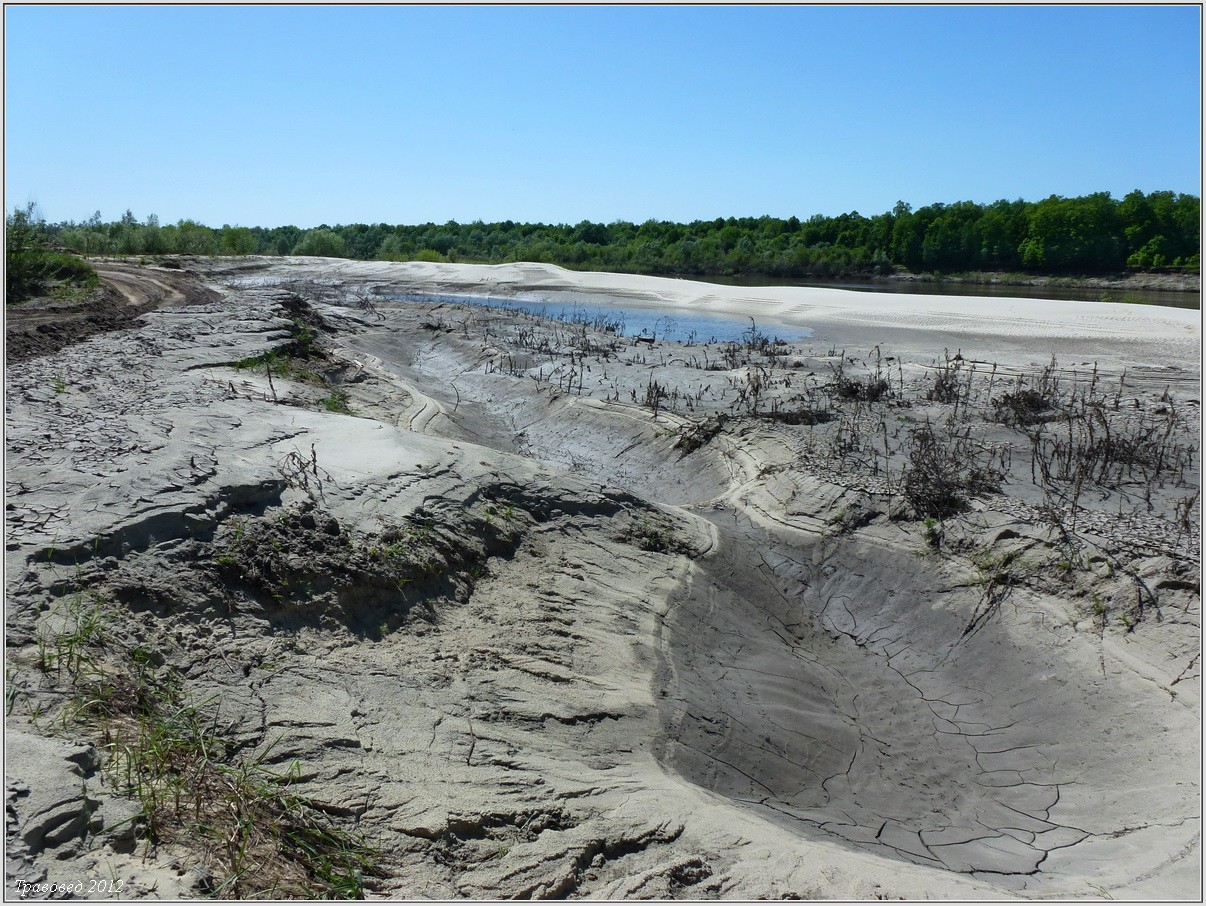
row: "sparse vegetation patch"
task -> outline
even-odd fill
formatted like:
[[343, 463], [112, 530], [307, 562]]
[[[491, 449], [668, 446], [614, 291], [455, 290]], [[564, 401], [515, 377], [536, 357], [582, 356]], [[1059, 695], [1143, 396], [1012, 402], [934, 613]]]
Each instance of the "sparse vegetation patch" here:
[[102, 754], [101, 771], [108, 788], [137, 802], [139, 810], [128, 827], [104, 827], [105, 834], [125, 836], [148, 848], [174, 842], [186, 844], [209, 868], [204, 892], [226, 898], [361, 898], [376, 869], [376, 852], [360, 835], [330, 816], [315, 801], [292, 791], [301, 767], [295, 763], [280, 773], [265, 764], [271, 747], [257, 752], [223, 734], [220, 701], [194, 702], [184, 692], [180, 675], [153, 646], [141, 641], [121, 623], [119, 613], [100, 593], [84, 588], [62, 603], [38, 637], [38, 666], [59, 696], [58, 710], [41, 718], [60, 731], [89, 734]]

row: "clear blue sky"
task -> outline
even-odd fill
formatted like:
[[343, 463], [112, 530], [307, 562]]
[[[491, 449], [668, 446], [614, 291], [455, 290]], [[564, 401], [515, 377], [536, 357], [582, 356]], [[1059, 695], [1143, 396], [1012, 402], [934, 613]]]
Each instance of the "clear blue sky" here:
[[884, 212], [899, 199], [914, 205], [1139, 190], [1201, 191], [1200, 10], [1196, 7], [6, 7], [5, 12], [5, 189], [7, 210], [35, 200], [49, 221], [156, 213], [165, 224], [187, 216], [214, 226], [496, 220], [575, 222]]

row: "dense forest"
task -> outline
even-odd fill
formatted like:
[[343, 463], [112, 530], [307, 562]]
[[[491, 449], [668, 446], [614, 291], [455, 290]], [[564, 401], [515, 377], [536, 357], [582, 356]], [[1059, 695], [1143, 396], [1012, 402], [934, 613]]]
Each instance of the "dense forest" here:
[[916, 210], [900, 202], [891, 211], [868, 217], [855, 212], [837, 216], [730, 218], [680, 223], [662, 221], [595, 223], [586, 221], [573, 225], [476, 222], [414, 225], [352, 224], [313, 228], [223, 226], [216, 229], [191, 220], [163, 225], [153, 215], [141, 222], [129, 211], [117, 221], [104, 222], [99, 212], [83, 223], [40, 224], [48, 243], [86, 255], [152, 255], [170, 253], [210, 255], [316, 255], [365, 259], [450, 261], [488, 263], [519, 261], [547, 262], [571, 268], [688, 276], [844, 277], [888, 274], [898, 271], [950, 274], [983, 271], [1090, 275], [1139, 270], [1200, 270], [1200, 197], [1168, 191], [1132, 192], [1119, 200], [1104, 192], [1073, 198], [1054, 196], [1039, 201], [933, 204]]

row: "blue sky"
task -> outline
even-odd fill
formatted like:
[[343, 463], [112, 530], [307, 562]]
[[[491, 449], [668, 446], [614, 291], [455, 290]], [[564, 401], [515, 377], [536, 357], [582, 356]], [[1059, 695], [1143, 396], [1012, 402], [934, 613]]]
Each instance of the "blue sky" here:
[[1201, 194], [1200, 10], [1196, 7], [274, 7], [5, 7], [5, 207], [36, 201], [49, 221], [157, 213], [163, 223], [187, 217], [216, 226], [370, 222], [687, 220], [731, 216], [881, 213], [901, 199], [911, 204], [1164, 189]]

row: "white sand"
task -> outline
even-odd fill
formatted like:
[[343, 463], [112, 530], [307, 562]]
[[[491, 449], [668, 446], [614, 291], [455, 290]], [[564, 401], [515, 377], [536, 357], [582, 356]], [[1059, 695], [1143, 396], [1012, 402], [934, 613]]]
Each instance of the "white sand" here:
[[353, 262], [301, 258], [289, 259], [279, 273], [297, 270], [324, 280], [355, 280], [411, 292], [495, 296], [533, 300], [628, 301], [640, 304], [766, 318], [810, 328], [817, 344], [828, 340], [868, 350], [879, 343], [919, 354], [940, 353], [943, 346], [982, 360], [1033, 364], [1051, 359], [1099, 361], [1104, 367], [1126, 363], [1196, 370], [1201, 360], [1201, 311], [1138, 304], [861, 291], [819, 287], [741, 287], [654, 276], [571, 271], [552, 265], [524, 263], [497, 265], [422, 263]]

